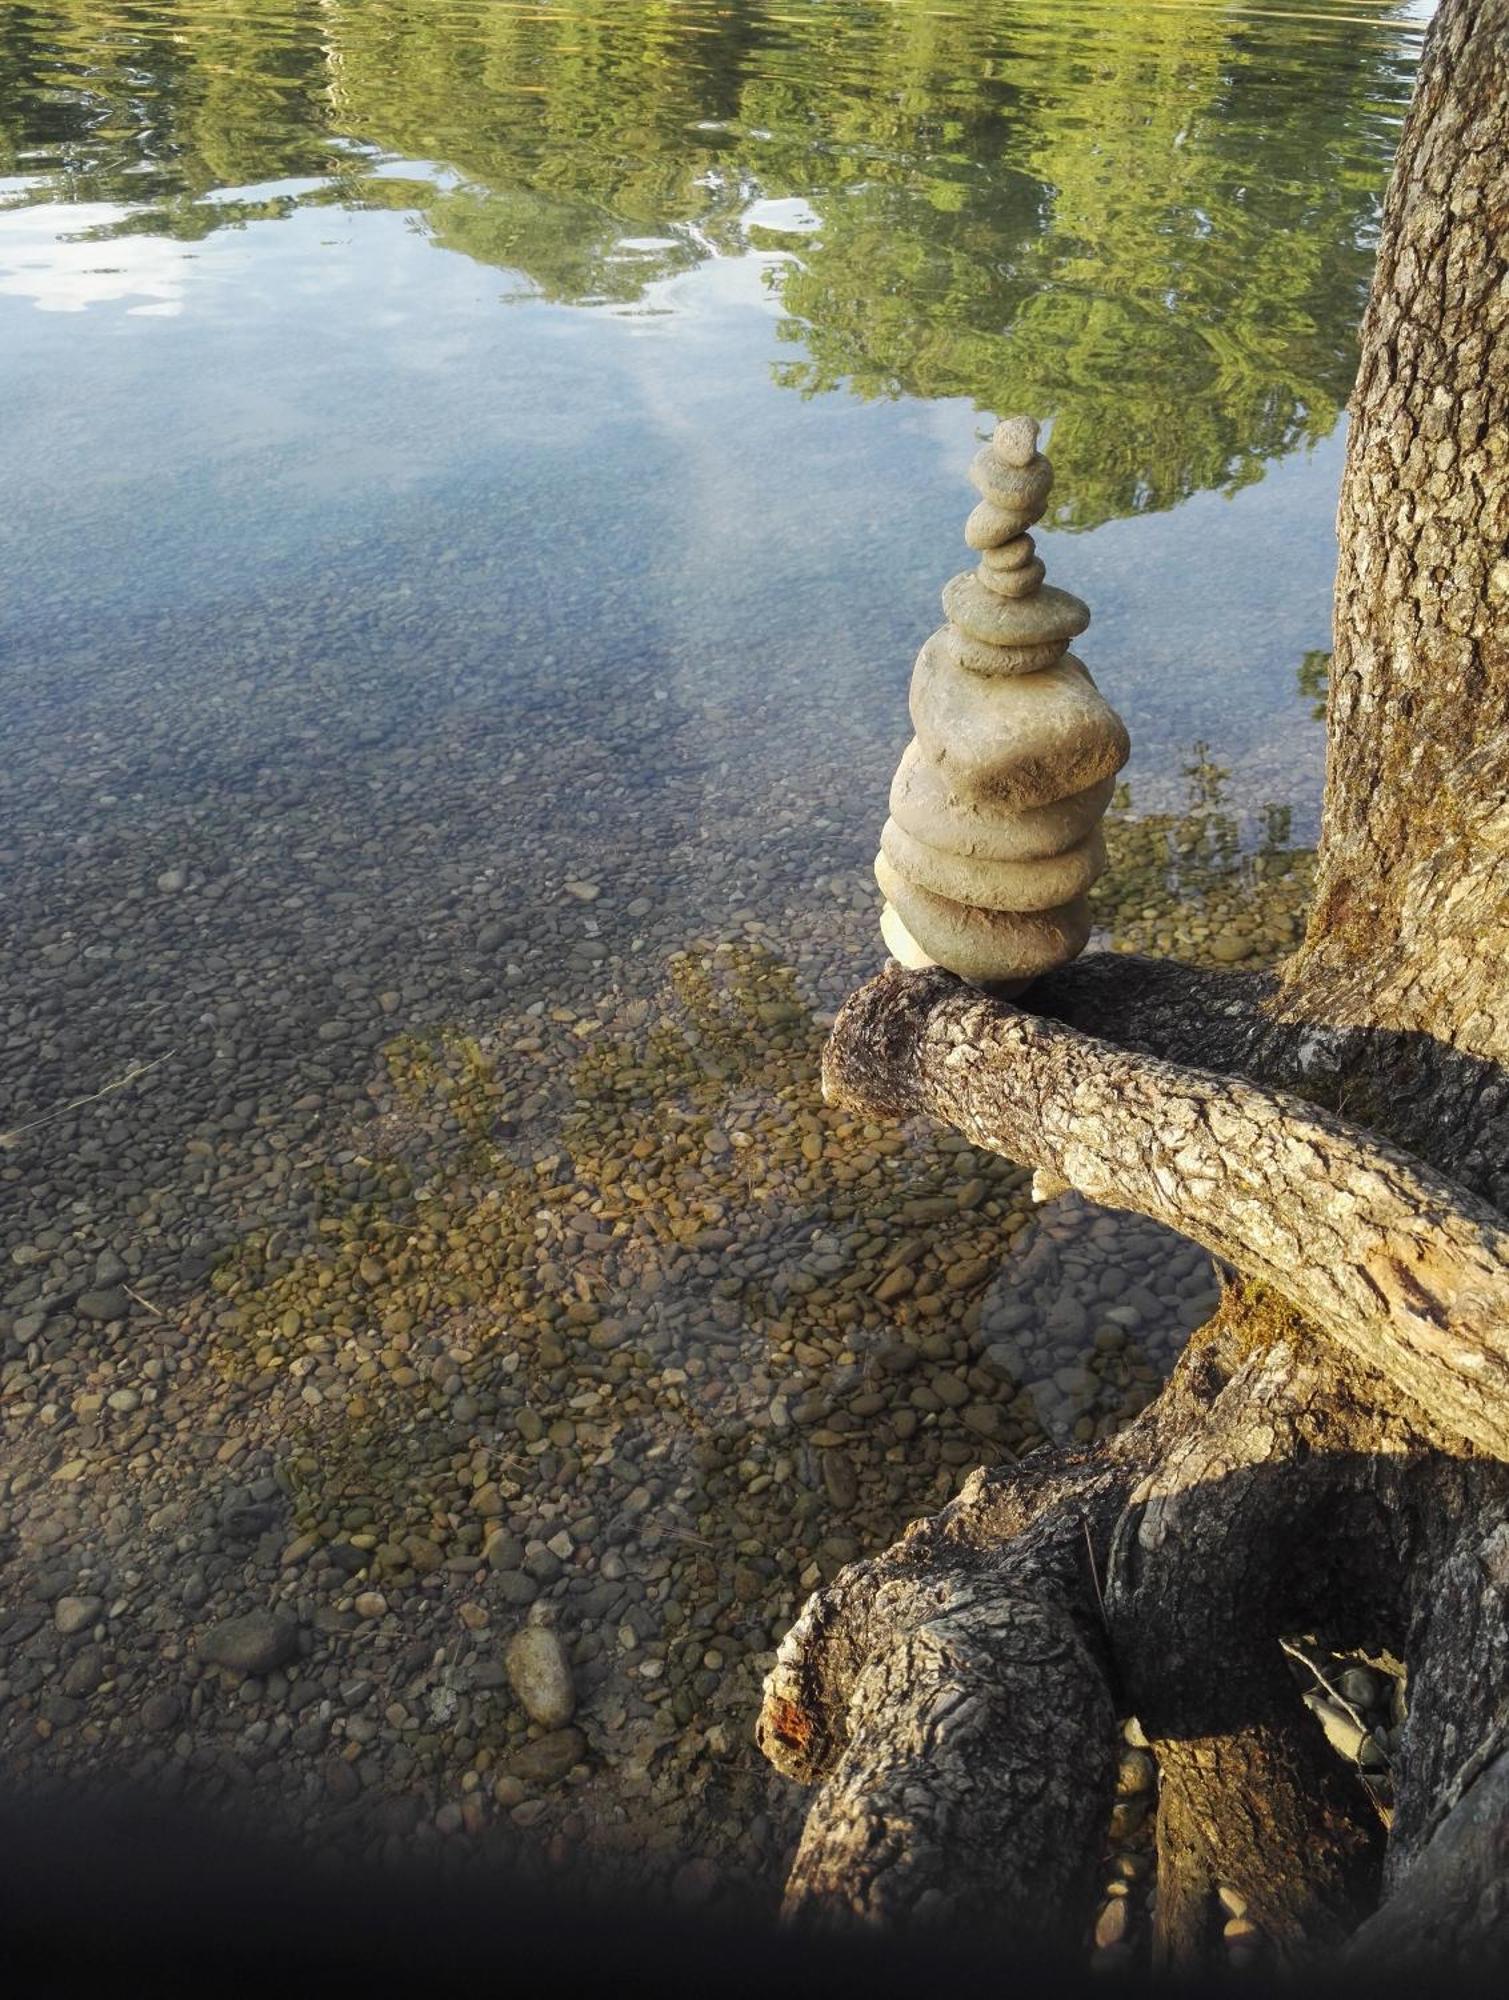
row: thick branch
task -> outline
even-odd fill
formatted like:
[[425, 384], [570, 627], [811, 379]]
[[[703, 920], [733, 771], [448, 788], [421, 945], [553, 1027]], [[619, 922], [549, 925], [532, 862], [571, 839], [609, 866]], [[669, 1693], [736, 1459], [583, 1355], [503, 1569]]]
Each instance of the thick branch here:
[[1137, 1211], [1184, 1232], [1278, 1290], [1354, 1358], [1375, 1369], [1462, 1436], [1500, 1456], [1509, 1450], [1509, 1237], [1496, 1210], [1386, 1143], [1302, 1101], [1245, 1082], [1135, 1054], [989, 999], [945, 973], [908, 974], [892, 968], [854, 995], [838, 1016], [824, 1059], [824, 1096], [870, 1115], [928, 1114], [960, 1130], [977, 1146], [1041, 1168], [1104, 1205]]

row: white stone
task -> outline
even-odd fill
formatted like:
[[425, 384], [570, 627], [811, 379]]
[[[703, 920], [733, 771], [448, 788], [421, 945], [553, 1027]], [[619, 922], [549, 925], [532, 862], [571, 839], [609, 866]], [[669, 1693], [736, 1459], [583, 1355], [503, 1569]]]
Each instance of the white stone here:
[[882, 909], [880, 924], [883, 939], [892, 957], [906, 970], [924, 970], [932, 967], [937, 963], [927, 955], [911, 936], [893, 905], [886, 901]]
[[575, 1712], [576, 1700], [570, 1667], [562, 1644], [556, 1633], [543, 1626], [527, 1626], [511, 1639], [505, 1653], [504, 1666], [514, 1692], [530, 1718], [549, 1730], [565, 1726]]

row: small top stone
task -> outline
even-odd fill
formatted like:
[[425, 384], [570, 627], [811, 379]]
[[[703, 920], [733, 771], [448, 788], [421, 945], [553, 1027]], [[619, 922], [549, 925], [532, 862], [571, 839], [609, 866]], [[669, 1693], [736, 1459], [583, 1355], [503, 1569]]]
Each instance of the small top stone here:
[[1033, 418], [1019, 414], [1002, 419], [995, 427], [992, 441], [995, 452], [1006, 464], [1016, 467], [1026, 467], [1037, 452], [1039, 425]]

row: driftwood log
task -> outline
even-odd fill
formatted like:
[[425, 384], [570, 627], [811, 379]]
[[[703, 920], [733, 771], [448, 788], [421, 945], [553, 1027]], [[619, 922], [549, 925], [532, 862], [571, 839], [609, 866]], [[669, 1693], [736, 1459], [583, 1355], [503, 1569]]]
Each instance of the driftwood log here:
[[[1163, 1964], [1197, 1964], [1218, 1935], [1217, 1883], [1233, 1884], [1281, 1960], [1335, 1947], [1392, 1966], [1409, 1953], [1471, 1957], [1509, 1948], [1509, 260], [1509, 0], [1445, 0], [1432, 26], [1383, 217], [1342, 490], [1326, 792], [1314, 913], [1304, 945], [1277, 974], [1217, 973], [1111, 954], [1087, 957], [1006, 1006], [941, 973], [884, 972], [841, 1010], [824, 1061], [826, 1096], [875, 1118], [926, 1115], [1096, 1201], [1158, 1218], [1208, 1246], [1233, 1272], [1216, 1317], [1193, 1338], [1160, 1398], [1114, 1440], [975, 1475], [950, 1507], [816, 1594], [781, 1647], [760, 1719], [761, 1744], [780, 1769], [816, 1788], [788, 1888], [788, 1912], [818, 1922], [970, 1921], [1082, 1945], [1111, 1801], [1121, 1716], [1138, 1716], [1159, 1761], [1157, 1951]], [[1388, 1832], [1301, 1702], [1279, 1642], [1296, 1631], [1395, 1655], [1408, 1665], [1409, 1708]]]

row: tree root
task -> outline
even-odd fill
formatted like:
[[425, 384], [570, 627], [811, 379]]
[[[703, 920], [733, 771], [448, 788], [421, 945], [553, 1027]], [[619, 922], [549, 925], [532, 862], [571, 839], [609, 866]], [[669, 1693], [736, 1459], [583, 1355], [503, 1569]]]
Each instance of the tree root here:
[[1296, 1097], [1122, 1048], [988, 998], [946, 973], [890, 969], [853, 995], [839, 1014], [824, 1057], [823, 1086], [827, 1100], [873, 1116], [928, 1112], [983, 1148], [1038, 1168], [1104, 1205], [1134, 1210], [1183, 1232], [1280, 1291], [1354, 1359], [1370, 1366], [1456, 1434], [1501, 1457], [1509, 1453], [1509, 1235], [1497, 1210], [1391, 1144]]
[[[1186, 1966], [1217, 1947], [1217, 1884], [1237, 1887], [1273, 1959], [1288, 1964], [1340, 1945], [1377, 1904], [1384, 1860], [1384, 1832], [1360, 1780], [1340, 1762], [1301, 1701], [1280, 1649], [1286, 1632], [1320, 1626], [1358, 1642], [1404, 1644], [1429, 1680], [1434, 1652], [1457, 1654], [1444, 1628], [1425, 1646], [1415, 1611], [1461, 1544], [1455, 1521], [1495, 1519], [1506, 1498], [1502, 1467], [1452, 1458], [1405, 1417], [1380, 1408], [1383, 1379], [1336, 1366], [1324, 1341], [1279, 1308], [1262, 1344], [1251, 1340], [1250, 1305], [1237, 1292], [1189, 1347], [1159, 1401], [1124, 1432], [1092, 1449], [1039, 1453], [1018, 1467], [976, 1472], [952, 1504], [879, 1557], [849, 1568], [810, 1601], [768, 1677], [759, 1740], [778, 1768], [817, 1787], [788, 1887], [787, 1912], [800, 1922], [912, 1924], [970, 1919], [1061, 1946], [1087, 1937], [1110, 1802], [1118, 1714], [1137, 1714], [1159, 1761], [1157, 1957]], [[1423, 1826], [1410, 1772], [1437, 1801], [1450, 1798], [1440, 1764], [1417, 1759], [1401, 1773], [1398, 1878], [1411, 1884]], [[1438, 1742], [1461, 1745], [1460, 1724], [1491, 1746], [1497, 1688], [1472, 1692], [1454, 1682], [1455, 1724]], [[1498, 1585], [1481, 1586], [1481, 1536], [1473, 1643], [1509, 1660]], [[1470, 1607], [1448, 1595], [1454, 1631]]]

